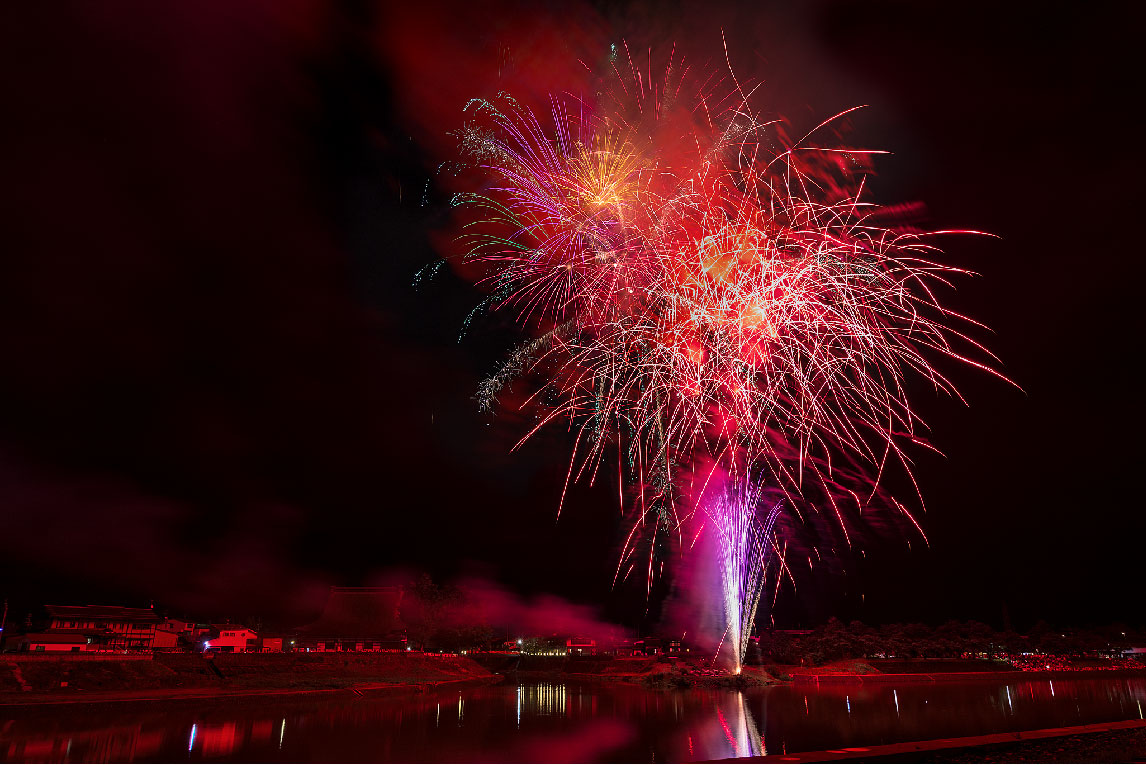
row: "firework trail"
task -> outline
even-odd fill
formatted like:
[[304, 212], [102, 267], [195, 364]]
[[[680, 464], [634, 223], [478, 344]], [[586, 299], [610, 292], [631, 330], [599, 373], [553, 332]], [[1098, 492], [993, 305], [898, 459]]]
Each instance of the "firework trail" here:
[[725, 635], [734, 655], [734, 669], [738, 674], [744, 660], [764, 585], [773, 546], [772, 533], [783, 502], [777, 502], [761, 516], [759, 509], [763, 499], [761, 488], [733, 480], [726, 483], [721, 494], [706, 507], [706, 513], [714, 527], [716, 535], [718, 569], [727, 627]]
[[793, 141], [780, 120], [764, 120], [751, 105], [751, 88], [728, 69], [734, 88], [711, 77], [698, 87], [686, 86], [688, 67], [670, 57], [663, 74], [654, 77], [651, 55], [647, 72], [628, 62], [594, 101], [553, 95], [546, 124], [510, 96], [471, 101], [460, 137], [461, 152], [491, 180], [482, 194], [460, 194], [454, 202], [466, 212], [463, 261], [482, 265], [488, 297], [473, 312], [506, 311], [534, 333], [479, 387], [478, 402], [489, 409], [514, 381], [529, 381], [537, 423], [521, 440], [550, 424], [565, 423], [576, 435], [566, 482], [600, 473], [608, 446], [617, 450], [621, 502], [633, 521], [617, 569], [619, 577], [641, 570], [652, 585], [668, 548], [687, 550], [688, 526], [708, 515], [728, 541], [722, 546], [728, 591], [737, 593], [727, 615], [740, 656], [750, 631], [776, 509], [757, 518], [759, 490], [737, 486], [725, 489], [714, 510], [697, 514], [708, 484], [719, 475], [762, 476], [796, 515], [831, 518], [850, 544], [849, 518], [875, 503], [919, 525], [907, 507], [877, 488], [890, 462], [912, 475], [904, 444], [921, 443], [924, 426], [905, 397], [905, 378], [920, 374], [939, 391], [959, 395], [927, 357], [946, 356], [992, 371], [972, 357], [991, 354], [952, 325], [975, 323], [940, 306], [935, 290], [963, 271], [938, 264], [931, 234], [883, 226], [884, 212], [863, 198], [870, 151], [816, 144], [847, 111]]

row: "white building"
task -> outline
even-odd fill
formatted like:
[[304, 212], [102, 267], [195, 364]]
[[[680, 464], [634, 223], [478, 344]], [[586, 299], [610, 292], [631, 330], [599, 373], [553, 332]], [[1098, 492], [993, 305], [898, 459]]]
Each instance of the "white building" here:
[[205, 651], [215, 651], [223, 653], [237, 653], [260, 650], [257, 644], [257, 633], [247, 628], [236, 625], [226, 625], [218, 628], [217, 634], [204, 642], [203, 647]]

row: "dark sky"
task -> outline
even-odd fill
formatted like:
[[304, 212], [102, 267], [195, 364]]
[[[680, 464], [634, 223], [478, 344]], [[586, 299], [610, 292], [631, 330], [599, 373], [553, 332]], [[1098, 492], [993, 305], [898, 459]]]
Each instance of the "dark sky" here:
[[1141, 173], [1128, 48], [1117, 39], [1129, 23], [1112, 11], [1065, 4], [846, 2], [731, 4], [472, 5], [214, 1], [189, 3], [8, 4], [0, 13], [2, 275], [0, 289], [0, 595], [11, 599], [15, 617], [44, 602], [148, 603], [205, 617], [261, 615], [288, 625], [315, 608], [328, 584], [367, 584], [402, 566], [443, 577], [478, 574], [522, 593], [548, 592], [601, 607], [606, 617], [632, 623], [645, 609], [641, 586], [610, 588], [620, 529], [613, 484], [576, 487], [559, 522], [554, 519], [571, 438], [553, 430], [511, 455], [522, 421], [479, 414], [469, 397], [517, 336], [509, 324], [487, 319], [460, 345], [457, 330], [480, 293], [453, 273], [416, 292], [412, 275], [450, 242], [446, 189], [434, 171], [450, 154], [465, 100], [507, 87], [533, 98], [570, 83], [576, 57], [628, 38], [635, 47], [679, 43], [700, 68], [722, 64], [721, 27], [738, 73], [766, 81], [760, 95], [796, 124], [811, 125], [857, 103], [871, 105], [853, 120], [854, 142], [888, 150], [871, 185], [880, 202], [923, 201], [933, 227], [983, 229], [1001, 237], [947, 239], [945, 262], [979, 272], [947, 300], [994, 328], [987, 340], [1023, 393], [969, 369], [952, 370], [970, 408], [917, 389], [916, 401], [946, 458], [918, 455], [930, 547], [890, 545], [839, 575], [815, 578], [784, 599], [777, 619], [792, 626], [838, 614], [871, 622], [978, 617], [1001, 627], [1004, 607], [1020, 629], [1034, 621], [1141, 623], [1140, 386], [1130, 378], [1140, 346], [1137, 209]]

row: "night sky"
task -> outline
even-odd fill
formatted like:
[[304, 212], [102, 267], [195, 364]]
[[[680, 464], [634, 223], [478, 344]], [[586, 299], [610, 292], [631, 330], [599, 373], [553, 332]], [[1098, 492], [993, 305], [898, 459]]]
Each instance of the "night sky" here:
[[611, 588], [620, 535], [614, 476], [574, 488], [559, 521], [554, 519], [573, 436], [551, 429], [510, 455], [525, 421], [512, 412], [483, 416], [470, 397], [520, 334], [504, 318], [483, 319], [459, 345], [458, 331], [481, 292], [452, 272], [415, 291], [413, 275], [452, 245], [448, 185], [435, 170], [451, 158], [465, 100], [507, 88], [534, 99], [574, 83], [575, 61], [627, 39], [636, 50], [678, 44], [697, 68], [723, 65], [722, 26], [737, 74], [762, 79], [765, 104], [807, 128], [857, 103], [871, 105], [852, 120], [853, 142], [893, 152], [877, 162], [872, 195], [882, 202], [923, 201], [930, 227], [987, 230], [1000, 238], [950, 237], [944, 261], [980, 273], [944, 299], [995, 330], [982, 336], [1023, 392], [968, 368], [950, 369], [970, 408], [917, 387], [913, 397], [945, 458], [916, 453], [931, 547], [886, 544], [841, 575], [822, 575], [781, 598], [778, 626], [811, 625], [834, 614], [871, 623], [975, 618], [1024, 629], [1032, 624], [1141, 623], [1140, 385], [1131, 376], [1141, 347], [1138, 123], [1131, 120], [1130, 48], [1116, 39], [1129, 20], [1082, 5], [966, 3], [941, 8], [905, 2], [712, 5], [679, 3], [470, 5], [212, 1], [189, 3], [12, 4], [0, 11], [2, 273], [0, 289], [0, 594], [11, 601], [10, 623], [45, 602], [148, 605], [202, 617], [257, 615], [290, 627], [314, 613], [328, 585], [363, 585], [423, 570], [440, 580], [477, 575], [523, 595], [547, 593], [600, 608], [603, 617], [629, 624], [648, 618], [642, 582]]

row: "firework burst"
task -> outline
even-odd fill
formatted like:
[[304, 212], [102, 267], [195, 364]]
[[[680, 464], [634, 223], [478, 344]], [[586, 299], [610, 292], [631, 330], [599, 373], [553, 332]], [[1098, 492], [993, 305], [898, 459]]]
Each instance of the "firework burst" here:
[[[643, 567], [650, 583], [658, 570], [656, 552], [672, 541], [685, 550], [684, 533], [713, 474], [764, 476], [789, 508], [833, 517], [848, 538], [845, 505], [860, 511], [875, 498], [917, 524], [905, 506], [875, 489], [890, 460], [911, 471], [904, 444], [922, 442], [923, 425], [906, 398], [905, 377], [920, 374], [938, 390], [959, 395], [927, 358], [941, 354], [988, 369], [970, 357], [990, 354], [953, 325], [974, 323], [941, 307], [935, 289], [963, 271], [938, 264], [931, 234], [889, 228], [863, 192], [871, 152], [814, 142], [847, 112], [790, 141], [781, 122], [759, 116], [739, 80], [726, 96], [684, 87], [686, 68], [670, 59], [661, 86], [632, 66], [597, 103], [553, 96], [547, 124], [509, 96], [471, 102], [460, 138], [462, 152], [490, 178], [487, 190], [455, 199], [467, 215], [464, 259], [485, 266], [483, 310], [508, 312], [534, 332], [479, 389], [479, 404], [492, 408], [504, 387], [525, 376], [542, 381], [525, 404], [535, 409], [537, 424], [521, 439], [552, 423], [564, 422], [577, 434], [566, 482], [599, 473], [609, 446], [616, 446], [624, 503], [634, 520], [618, 564], [618, 576]], [[739, 656], [750, 631], [777, 509], [760, 510], [758, 490], [732, 486], [706, 514], [721, 536], [726, 591], [737, 593], [727, 615]], [[808, 503], [809, 485], [817, 487], [818, 507]], [[700, 463], [714, 466], [705, 478]]]

